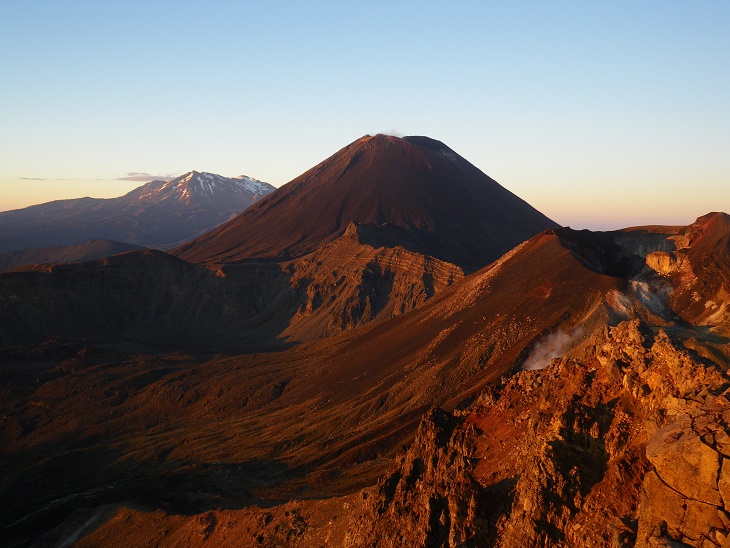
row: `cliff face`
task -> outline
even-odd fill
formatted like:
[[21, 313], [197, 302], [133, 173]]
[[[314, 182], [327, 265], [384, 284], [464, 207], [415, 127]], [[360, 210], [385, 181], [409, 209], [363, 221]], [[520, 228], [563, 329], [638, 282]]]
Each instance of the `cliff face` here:
[[351, 223], [343, 236], [301, 259], [284, 264], [283, 271], [291, 275], [289, 283], [297, 300], [297, 307], [282, 337], [300, 341], [312, 340], [335, 335], [375, 320], [384, 320], [409, 312], [464, 277], [464, 271], [457, 266], [431, 257], [410, 251], [400, 246], [379, 247], [367, 238], [368, 227]]
[[483, 545], [494, 537], [493, 525], [497, 505], [489, 504], [488, 498], [490, 494], [473, 476], [475, 460], [477, 432], [473, 423], [465, 424], [463, 419], [437, 408], [423, 418], [410, 449], [398, 457], [395, 467], [381, 479], [372, 492], [365, 494], [365, 514], [349, 533], [345, 541], [346, 546], [386, 546], [399, 547], [422, 546], [456, 546]]
[[469, 408], [450, 414], [438, 409], [424, 419], [412, 447], [399, 457], [394, 469], [382, 479], [367, 500], [365, 515], [347, 538], [350, 546], [622, 546], [674, 546], [676, 541], [691, 546], [725, 546], [730, 525], [730, 471], [728, 426], [730, 417], [730, 380], [724, 372], [706, 364], [660, 331], [654, 335], [635, 320], [601, 332], [579, 359], [557, 359], [544, 370], [522, 372], [478, 398]]

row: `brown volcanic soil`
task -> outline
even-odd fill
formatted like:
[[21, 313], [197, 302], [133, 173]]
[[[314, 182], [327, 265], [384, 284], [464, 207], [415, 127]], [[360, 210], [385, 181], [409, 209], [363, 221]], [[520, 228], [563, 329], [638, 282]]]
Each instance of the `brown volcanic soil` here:
[[[377, 325], [283, 353], [210, 359], [180, 356], [136, 357], [69, 349], [69, 355], [48, 358], [43, 354], [7, 353], [4, 359], [2, 456], [6, 481], [0, 499], [15, 502], [3, 510], [10, 531], [25, 531], [25, 522], [13, 523], [30, 514], [29, 524], [49, 522], [72, 506], [127, 500], [149, 507], [198, 512], [222, 506], [236, 507], [259, 500], [283, 500], [293, 497], [323, 497], [349, 493], [375, 482], [395, 450], [409, 440], [422, 414], [434, 404], [452, 404], [508, 371], [539, 333], [602, 314], [601, 296], [616, 283], [581, 266], [553, 235], [544, 234], [526, 245], [510, 259], [485, 271], [412, 312]], [[553, 288], [550, 281], [557, 271], [567, 269], [565, 283]], [[566, 300], [571, 298], [576, 315], [569, 313]]]
[[[188, 520], [115, 509], [119, 504], [168, 513], [204, 513], [220, 508], [234, 510], [250, 504], [272, 505], [291, 498], [316, 499], [350, 495], [384, 477], [382, 485], [372, 495], [386, 511], [392, 501], [387, 472], [398, 449], [413, 440], [420, 418], [435, 405], [456, 413], [504, 375], [510, 376], [552, 333], [563, 332], [572, 338], [560, 352], [583, 360], [602, 345], [595, 338], [604, 325], [639, 316], [649, 325], [682, 330], [684, 340], [694, 341], [687, 358], [695, 362], [730, 353], [727, 315], [714, 315], [712, 324], [676, 321], [662, 296], [652, 302], [639, 284], [665, 280], [653, 268], [627, 269], [628, 277], [606, 274], [607, 267], [624, 257], [649, 259], [655, 248], [664, 249], [673, 232], [634, 230], [595, 237], [564, 230], [539, 234], [497, 262], [449, 288], [409, 314], [285, 352], [253, 356], [129, 356], [74, 347], [51, 346], [29, 351], [6, 351], [2, 363], [1, 501], [5, 538], [31, 539], [66, 519], [74, 508], [112, 504], [109, 516], [121, 516], [147, 532], [139, 538], [160, 538], [158, 528], [193, 527]], [[494, 421], [492, 440], [482, 444], [484, 463], [475, 480], [496, 477], [498, 483], [513, 476], [495, 476], [507, 442], [524, 431], [513, 422], [526, 420], [506, 409], [486, 410], [486, 422]], [[247, 509], [248, 538], [275, 545], [293, 544], [305, 531], [292, 509], [272, 511], [271, 519]], [[690, 369], [676, 369], [669, 352], [664, 359], [680, 394], [670, 387], [661, 394], [692, 399], [700, 393]], [[561, 467], [574, 455], [569, 444], [564, 460], [553, 458], [535, 482], [548, 482], [556, 466], [566, 486], [577, 480]], [[678, 285], [671, 299], [689, 288], [707, 302], [720, 300], [715, 285]], [[355, 511], [368, 514], [350, 541], [367, 543], [373, 507], [353, 502]], [[621, 342], [606, 362], [609, 374], [622, 375], [632, 356], [624, 356]], [[723, 233], [704, 230], [709, 239], [695, 239], [714, 253], [724, 254]], [[545, 394], [545, 405], [561, 405], [581, 392], [585, 379], [579, 375], [564, 399]], [[640, 382], [627, 378], [628, 392], [646, 396], [642, 383], [656, 391], [660, 377], [649, 376]], [[90, 519], [89, 513], [70, 517], [58, 534], [68, 536]], [[560, 528], [580, 523], [562, 515], [557, 501], [547, 525]], [[422, 473], [400, 472], [404, 501]], [[528, 499], [531, 491], [512, 482], [493, 487], [501, 497], [516, 489]], [[310, 502], [297, 511], [313, 524], [324, 522]], [[456, 500], [470, 500], [468, 476], [460, 475]], [[443, 507], [435, 514], [425, 510], [425, 531], [436, 530]], [[103, 535], [126, 528], [115, 518], [94, 542], [108, 544]], [[580, 444], [593, 436], [590, 424], [579, 423]], [[432, 496], [448, 505], [450, 491], [438, 487]], [[652, 367], [636, 353], [638, 378]], [[467, 535], [474, 523], [466, 513], [458, 535]], [[432, 475], [427, 485], [449, 485], [448, 476]], [[416, 439], [450, 440], [453, 435], [433, 433]], [[630, 465], [632, 477], [647, 469], [641, 461]], [[691, 231], [714, 225], [711, 219], [700, 219]], [[608, 394], [603, 404], [612, 408], [623, 403]], [[515, 518], [515, 532], [534, 523]], [[233, 524], [229, 515], [213, 513], [214, 520]], [[394, 522], [390, 530], [403, 530], [407, 521]], [[505, 462], [504, 474], [515, 472], [514, 465]], [[473, 474], [461, 464], [453, 472]], [[546, 407], [543, 419], [549, 422], [552, 407]], [[596, 479], [579, 466], [579, 476]], [[611, 260], [590, 261], [592, 255]]]
[[[374, 482], [398, 447], [409, 440], [422, 414], [433, 405], [453, 405], [510, 370], [537, 337], [559, 328], [569, 330], [579, 323], [598, 322], [607, 315], [602, 300], [607, 292], [618, 287], [616, 279], [589, 271], [562, 246], [555, 235], [543, 234], [530, 241], [515, 253], [412, 312], [390, 321], [284, 353], [213, 359], [185, 357], [129, 357], [73, 351], [66, 356], [8, 353], [3, 366], [3, 457], [5, 482], [1, 499], [14, 503], [5, 509], [7, 534], [20, 534], [37, 523], [51, 523], [71, 507], [128, 499], [149, 507], [198, 512], [221, 506], [235, 507], [255, 501], [346, 494]], [[15, 522], [30, 514], [32, 520]]]
[[[267, 258], [279, 261], [303, 256], [343, 234], [350, 222], [391, 226], [411, 235], [412, 250], [472, 270], [485, 266], [518, 244], [542, 230], [558, 227], [555, 223], [494, 181], [442, 143], [425, 137], [397, 137], [377, 135], [362, 137], [284, 186], [230, 222], [173, 252], [182, 258], [194, 262], [213, 264], [236, 262], [254, 258]], [[404, 245], [400, 234], [397, 244]]]

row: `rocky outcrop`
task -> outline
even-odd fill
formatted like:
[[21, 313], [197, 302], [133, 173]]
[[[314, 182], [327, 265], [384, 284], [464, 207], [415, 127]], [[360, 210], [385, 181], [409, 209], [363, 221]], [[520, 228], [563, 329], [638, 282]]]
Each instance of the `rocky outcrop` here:
[[[730, 470], [723, 470], [724, 457], [717, 449], [714, 442], [715, 434], [727, 436], [727, 423], [703, 412], [694, 419], [686, 415], [664, 426], [652, 437], [647, 446], [647, 456], [654, 468], [645, 478], [642, 487], [642, 497], [639, 509], [639, 530], [637, 546], [651, 546], [654, 537], [676, 540], [690, 546], [724, 546], [727, 541], [730, 527], [729, 506], [722, 495], [730, 478]], [[705, 430], [704, 436], [700, 436], [697, 430]], [[696, 419], [703, 427], [695, 426]]]
[[656, 251], [646, 255], [646, 266], [654, 270], [657, 274], [665, 276], [686, 270], [689, 266], [686, 256], [687, 255], [664, 251]]
[[494, 531], [490, 530], [487, 494], [472, 476], [475, 432], [474, 425], [464, 425], [463, 420], [437, 408], [423, 419], [411, 448], [399, 457], [393, 471], [380, 480], [375, 489], [364, 493], [368, 518], [360, 521], [349, 534], [345, 544], [350, 547], [391, 546], [389, 547], [446, 546], [452, 548], [484, 545]]
[[[676, 230], [618, 245], [580, 233], [569, 252], [555, 233], [545, 232], [452, 289], [433, 284], [441, 294], [413, 311], [349, 334], [284, 352], [200, 360], [115, 358], [111, 366], [98, 367], [79, 356], [44, 365], [31, 354], [8, 375], [2, 396], [10, 436], [2, 446], [13, 460], [12, 478], [20, 478], [7, 493], [18, 519], [37, 504], [39, 491], [69, 512], [82, 494], [89, 503], [160, 500], [154, 522], [130, 509], [136, 523], [147, 523], [145, 544], [175, 545], [166, 532], [172, 526], [181, 540], [200, 516], [171, 515], [206, 510], [220, 519], [221, 492], [232, 503], [224, 522], [235, 524], [244, 501], [304, 498], [269, 522], [252, 508], [244, 539], [264, 545], [343, 546], [347, 523], [350, 545], [401, 546], [723, 546], [727, 532], [727, 432], [729, 328], [724, 310], [726, 240], [713, 217], [685, 231], [675, 249], [655, 249]], [[131, 334], [222, 337], [237, 341], [243, 335], [260, 340], [258, 329], [297, 329], [301, 335], [327, 329], [331, 311], [347, 311], [347, 320], [382, 319], [398, 313], [389, 303], [414, 305], [427, 289], [422, 275], [448, 272], [436, 263], [379, 243], [385, 232], [381, 224], [366, 234], [354, 228], [309, 255], [279, 263], [249, 261], [212, 271], [156, 254], [133, 255], [136, 270], [150, 286], [130, 283], [118, 258], [85, 265], [80, 291], [92, 301], [112, 290], [114, 302], [100, 315], [67, 294], [68, 318], [102, 327], [118, 320]], [[691, 275], [645, 269], [651, 250], [685, 256]], [[544, 369], [519, 371], [544, 341], [562, 333], [572, 339], [561, 351], [545, 353]], [[25, 304], [37, 299], [48, 309], [50, 282], [39, 274], [24, 286]], [[59, 437], [83, 451], [112, 445], [121, 452], [98, 455], [95, 467], [78, 461]], [[94, 539], [123, 538], [127, 524], [105, 522]], [[62, 478], [43, 489], [28, 489], [27, 477]], [[134, 478], [134, 486], [95, 492], [119, 478]], [[140, 488], [137, 463], [156, 462]], [[72, 287], [62, 268], [54, 268], [62, 293]], [[272, 320], [240, 330], [243, 316]], [[249, 475], [248, 463], [264, 466], [265, 476]], [[0, 323], [24, 333], [29, 329], [13, 320]], [[442, 410], [429, 414], [417, 432], [422, 413], [438, 405]], [[329, 536], [329, 518], [337, 522], [337, 536]], [[325, 509], [328, 497], [349, 497]], [[292, 507], [305, 519], [293, 521]]]
[[284, 336], [299, 340], [310, 340], [334, 335], [376, 320], [383, 320], [409, 312], [464, 277], [464, 271], [457, 266], [431, 257], [410, 251], [400, 246], [388, 247], [376, 247], [364, 241], [362, 235], [363, 227], [351, 223], [343, 236], [307, 256], [284, 265], [284, 270], [291, 273], [290, 283], [293, 291], [298, 297], [298, 307]]
[[637, 546], [652, 546], [653, 538], [658, 537], [680, 541], [689, 546], [726, 546], [730, 532], [730, 507], [727, 486], [730, 481], [730, 467], [723, 466], [730, 452], [728, 430], [730, 422], [730, 406], [727, 395], [728, 381], [716, 371], [694, 365], [684, 351], [670, 353], [671, 344], [666, 337], [660, 337], [653, 348], [657, 362], [674, 382], [656, 382], [657, 370], [644, 375], [657, 394], [654, 409], [656, 418], [663, 416], [668, 419], [647, 442], [646, 454], [654, 469], [645, 477], [642, 487], [642, 497], [639, 509], [639, 526]]
[[708, 325], [727, 329], [730, 313], [730, 216], [724, 213], [711, 213], [698, 218], [693, 224], [681, 229], [673, 239], [677, 248], [667, 259], [659, 256], [653, 262], [658, 272], [671, 282], [673, 291], [669, 301], [671, 308], [685, 320], [696, 325]]
[[368, 496], [365, 514], [349, 536], [350, 546], [499, 546], [509, 548], [547, 546], [727, 546], [730, 527], [730, 436], [728, 432], [730, 381], [725, 373], [697, 358], [660, 330], [656, 334], [636, 319], [599, 332], [580, 357], [555, 359], [545, 370], [520, 372], [495, 386], [462, 411], [451, 414], [437, 409], [424, 420], [411, 447]]

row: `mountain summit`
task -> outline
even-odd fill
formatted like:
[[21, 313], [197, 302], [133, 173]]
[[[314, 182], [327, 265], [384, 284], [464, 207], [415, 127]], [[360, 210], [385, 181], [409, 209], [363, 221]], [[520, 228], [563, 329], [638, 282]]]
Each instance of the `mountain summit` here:
[[379, 134], [360, 138], [276, 191], [236, 218], [198, 239], [175, 250], [180, 257], [190, 261], [212, 264], [235, 262], [256, 258], [283, 260], [303, 256], [343, 234], [350, 223], [371, 225], [370, 232], [377, 232], [381, 245], [410, 245], [413, 250], [472, 270], [491, 262], [516, 245], [540, 231], [558, 227], [556, 223], [504, 188], [440, 141], [420, 136], [401, 138]]
[[200, 235], [231, 218], [274, 190], [274, 186], [245, 176], [230, 178], [203, 172], [192, 171], [170, 181], [154, 180], [119, 197], [110, 199], [85, 198], [54, 201], [17, 210], [0, 213], [0, 251], [75, 245], [93, 239], [104, 239], [151, 247], [168, 248]]
[[252, 203], [273, 191], [275, 187], [244, 175], [233, 178], [224, 177], [220, 175], [204, 172], [198, 172], [193, 170], [170, 181], [154, 180], [128, 193], [125, 197], [131, 200], [150, 202], [176, 201], [187, 205], [202, 204], [220, 204], [223, 209], [230, 209], [232, 204], [250, 201]]

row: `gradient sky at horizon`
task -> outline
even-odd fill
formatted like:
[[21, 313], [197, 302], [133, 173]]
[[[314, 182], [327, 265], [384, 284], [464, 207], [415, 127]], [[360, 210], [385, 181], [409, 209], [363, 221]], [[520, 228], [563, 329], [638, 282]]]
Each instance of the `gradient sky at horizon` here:
[[0, 211], [61, 198], [117, 196], [143, 183], [122, 179], [131, 173], [170, 177], [193, 169], [231, 176], [246, 174], [279, 187], [359, 137], [380, 132], [425, 135], [441, 140], [493, 178], [561, 224], [581, 228], [606, 229], [643, 224], [687, 224], [707, 211], [730, 211], [730, 3], [724, 1], [512, 2], [351, 2], [95, 1], [5, 0], [0, 3], [0, 158]]

